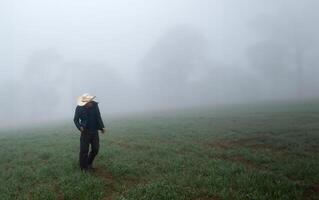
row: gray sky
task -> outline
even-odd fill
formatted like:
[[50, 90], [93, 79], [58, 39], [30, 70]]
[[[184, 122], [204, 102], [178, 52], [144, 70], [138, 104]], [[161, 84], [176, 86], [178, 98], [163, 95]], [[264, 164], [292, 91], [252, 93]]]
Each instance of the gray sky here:
[[272, 12], [275, 7], [266, 1], [255, 1], [251, 0], [237, 1], [204, 0], [200, 1], [192, 0], [163, 0], [159, 1], [139, 0], [114, 1], [96, 0], [92, 1], [76, 0], [26, 0], [9, 2], [7, 7], [13, 7], [13, 11], [5, 13], [6, 18], [11, 19], [12, 24], [8, 23], [8, 27], [13, 27], [15, 67], [22, 69], [33, 51], [46, 47], [54, 47], [69, 60], [86, 58], [90, 60], [105, 61], [128, 75], [134, 74], [136, 64], [145, 54], [153, 43], [168, 29], [176, 25], [183, 24], [191, 25], [200, 30], [216, 50], [214, 56], [228, 57], [230, 55], [239, 60], [242, 56], [243, 47], [254, 37], [248, 27], [252, 19], [261, 14]]

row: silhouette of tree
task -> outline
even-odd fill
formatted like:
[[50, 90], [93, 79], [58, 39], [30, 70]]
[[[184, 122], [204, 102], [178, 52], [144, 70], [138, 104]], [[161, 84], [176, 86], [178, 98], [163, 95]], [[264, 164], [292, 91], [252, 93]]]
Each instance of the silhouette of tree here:
[[264, 39], [260, 42], [250, 49], [250, 55], [253, 66], [261, 72], [268, 81], [268, 85], [270, 85], [270, 91], [274, 92], [275, 91], [279, 94], [295, 96], [301, 99], [305, 96], [305, 92], [306, 87], [305, 82], [305, 78], [308, 70], [314, 66], [309, 66], [309, 62], [312, 58], [313, 52], [318, 50], [318, 35], [319, 31], [316, 20], [319, 16], [314, 8], [319, 3], [314, 1], [300, 2], [292, 1], [283, 7], [278, 14], [272, 17], [260, 18], [257, 22], [255, 28], [261, 34]]
[[149, 96], [151, 102], [157, 104], [158, 106], [162, 106], [170, 104], [173, 105], [180, 105], [187, 102], [196, 97], [198, 91], [190, 92], [194, 89], [195, 79], [202, 79], [205, 74], [203, 71], [207, 70], [207, 48], [205, 39], [200, 33], [191, 27], [184, 25], [182, 26], [177, 26], [170, 30], [159, 39], [150, 50], [142, 62], [143, 69], [142, 74], [143, 84], [147, 85], [147, 96]]

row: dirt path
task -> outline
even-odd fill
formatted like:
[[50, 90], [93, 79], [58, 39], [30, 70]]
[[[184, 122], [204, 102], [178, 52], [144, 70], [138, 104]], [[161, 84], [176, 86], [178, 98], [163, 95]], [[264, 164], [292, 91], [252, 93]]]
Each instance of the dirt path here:
[[101, 167], [101, 166], [96, 168], [94, 172], [94, 176], [103, 179], [104, 182], [106, 187], [105, 190], [105, 195], [104, 200], [113, 200], [118, 196], [125, 193], [129, 189], [139, 184], [139, 179], [134, 177], [124, 176], [126, 177], [116, 177], [108, 170], [104, 167]]

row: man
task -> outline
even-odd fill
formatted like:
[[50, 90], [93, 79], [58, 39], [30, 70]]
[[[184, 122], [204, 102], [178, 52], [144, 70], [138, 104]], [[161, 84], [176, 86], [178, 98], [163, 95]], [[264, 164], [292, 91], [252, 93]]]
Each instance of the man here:
[[[95, 97], [91, 95], [86, 93], [79, 97], [74, 117], [74, 123], [81, 133], [80, 142], [80, 148], [79, 161], [80, 167], [82, 171], [92, 170], [94, 169], [92, 166], [94, 159], [97, 154], [99, 150], [99, 129], [103, 133], [105, 132], [103, 123], [97, 102], [93, 101]], [[91, 144], [91, 150], [89, 154], [89, 147]]]

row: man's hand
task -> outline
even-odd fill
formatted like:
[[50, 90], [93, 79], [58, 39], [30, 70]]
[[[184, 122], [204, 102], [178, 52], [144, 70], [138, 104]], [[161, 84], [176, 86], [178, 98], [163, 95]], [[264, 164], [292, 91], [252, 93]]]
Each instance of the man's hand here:
[[104, 128], [100, 130], [102, 134], [103, 132], [103, 134], [106, 133], [106, 130]]
[[84, 128], [82, 127], [80, 127], [80, 131], [83, 132], [84, 132]]

